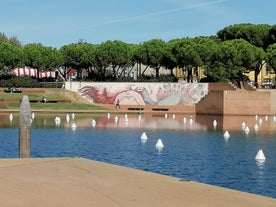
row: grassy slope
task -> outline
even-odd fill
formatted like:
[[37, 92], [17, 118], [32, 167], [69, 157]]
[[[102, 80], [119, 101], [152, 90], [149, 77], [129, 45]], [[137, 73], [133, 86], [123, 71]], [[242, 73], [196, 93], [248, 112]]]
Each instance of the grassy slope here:
[[[40, 89], [22, 89], [23, 93], [4, 93], [2, 90], [0, 93], [0, 99], [16, 99], [21, 100], [24, 95], [28, 95], [30, 101], [31, 100], [41, 100], [43, 96], [45, 96], [50, 100], [71, 100], [71, 103], [46, 103], [48, 104], [37, 102], [39, 103], [31, 103], [31, 108], [34, 109], [39, 110], [37, 109], [46, 110], [100, 110], [104, 109], [104, 108], [97, 106], [94, 105], [88, 102], [87, 100], [76, 93], [68, 90], [60, 89], [48, 89], [42, 88], [44, 89], [38, 88]], [[20, 103], [19, 102], [15, 103], [11, 102], [4, 102], [3, 104], [9, 109], [18, 109], [20, 105]]]

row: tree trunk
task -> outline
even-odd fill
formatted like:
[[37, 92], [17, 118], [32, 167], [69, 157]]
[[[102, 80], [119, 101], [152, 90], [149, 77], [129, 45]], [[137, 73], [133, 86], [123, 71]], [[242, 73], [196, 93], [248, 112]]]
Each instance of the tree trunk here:
[[[140, 78], [142, 74], [141, 71], [141, 63], [138, 63], [137, 69], [139, 70], [139, 74], [137, 71], [137, 75], [138, 73]], [[137, 78], [138, 78], [138, 77], [137, 76]]]
[[130, 70], [128, 70], [127, 78], [128, 77], [130, 76], [130, 74], [134, 68], [135, 64], [133, 65], [132, 66]]
[[112, 66], [113, 73], [113, 77], [116, 79], [117, 78], [116, 67], [117, 66]]
[[254, 76], [254, 80], [257, 85], [258, 88], [258, 76], [263, 67], [265, 63], [265, 61], [261, 61], [259, 65], [256, 67], [254, 72], [255, 72]]
[[[119, 73], [119, 71], [118, 71], [118, 77], [121, 78], [124, 75], [125, 78], [126, 68], [124, 68], [121, 70], [121, 73]], [[119, 69], [118, 70], [119, 70]]]
[[187, 69], [188, 73], [187, 76], [188, 82], [193, 82], [192, 69], [193, 68], [189, 68]]
[[170, 75], [173, 76], [173, 69], [175, 68], [171, 68], [170, 71]]
[[[150, 66], [145, 66], [147, 67], [143, 70], [142, 75], [143, 76], [145, 72], [148, 68]], [[141, 72], [141, 68], [140, 66], [140, 70]]]
[[160, 77], [159, 76], [159, 73], [160, 67], [159, 65], [157, 68], [156, 66], [156, 78]]
[[105, 78], [106, 71], [106, 67], [103, 66], [101, 69], [101, 72], [100, 70], [102, 80], [106, 79]]

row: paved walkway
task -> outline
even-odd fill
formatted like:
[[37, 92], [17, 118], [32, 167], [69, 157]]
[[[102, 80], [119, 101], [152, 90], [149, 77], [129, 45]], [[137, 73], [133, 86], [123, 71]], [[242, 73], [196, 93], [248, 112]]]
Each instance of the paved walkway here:
[[198, 206], [213, 207], [230, 206], [258, 207], [262, 206], [269, 207], [276, 206], [276, 199], [236, 191], [188, 181], [182, 181], [176, 178], [151, 173], [89, 160], [80, 158], [60, 158], [34, 159], [31, 158], [27, 159], [4, 159], [0, 160], [0, 196], [1, 206], [10, 207], [10, 206], [27, 207], [56, 207], [74, 207], [79, 206], [83, 207], [100, 206], [116, 207], [123, 206], [127, 207], [134, 206], [150, 206], [148, 207], [156, 206], [160, 207], [165, 206], [181, 207], [185, 206], [192, 207]]

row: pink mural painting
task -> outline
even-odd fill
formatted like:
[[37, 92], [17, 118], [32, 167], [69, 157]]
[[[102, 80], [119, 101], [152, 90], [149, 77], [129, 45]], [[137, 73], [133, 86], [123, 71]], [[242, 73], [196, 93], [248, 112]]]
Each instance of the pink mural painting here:
[[203, 97], [208, 93], [208, 84], [206, 83], [143, 83], [90, 83], [92, 84], [83, 87], [80, 91], [82, 96], [86, 97], [88, 99], [93, 103], [98, 104], [115, 104], [117, 99], [119, 99], [121, 105], [162, 105], [166, 106], [187, 105], [193, 105], [199, 101]]

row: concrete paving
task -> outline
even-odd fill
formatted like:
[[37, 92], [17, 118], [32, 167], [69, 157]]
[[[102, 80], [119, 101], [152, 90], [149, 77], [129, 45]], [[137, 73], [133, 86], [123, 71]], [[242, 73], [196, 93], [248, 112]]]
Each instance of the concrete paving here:
[[24, 159], [0, 159], [0, 196], [1, 206], [10, 207], [10, 206], [21, 207], [60, 207], [64, 206], [69, 207], [74, 207], [79, 206], [84, 207], [99, 206], [103, 207], [108, 206], [114, 207], [123, 206], [127, 207], [132, 206], [156, 206], [160, 207], [165, 206], [181, 207], [186, 206], [193, 207], [200, 206], [211, 207], [232, 206], [257, 207], [264, 206], [269, 207], [276, 206], [276, 199], [256, 195], [237, 191], [189, 181], [181, 180], [177, 178], [152, 173], [104, 163], [80, 158], [45, 158], [41, 159], [26, 158]]

